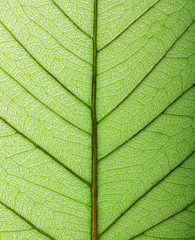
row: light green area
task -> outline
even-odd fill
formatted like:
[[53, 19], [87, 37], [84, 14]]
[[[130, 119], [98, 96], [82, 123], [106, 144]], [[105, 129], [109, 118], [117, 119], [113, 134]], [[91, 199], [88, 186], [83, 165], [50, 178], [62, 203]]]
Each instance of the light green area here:
[[[195, 90], [193, 86], [195, 77], [194, 37], [195, 33], [194, 14], [194, 0], [111, 0], [98, 0], [97, 53], [97, 76], [96, 105], [98, 125], [97, 133], [98, 155], [98, 231], [100, 240], [126, 240], [133, 239], [148, 240], [187, 239], [191, 240], [195, 238], [194, 202], [195, 198], [195, 156], [193, 152], [195, 148]], [[91, 240], [91, 194], [89, 186], [91, 182], [92, 159], [91, 134], [91, 96], [93, 53], [93, 28], [94, 0], [0, 0], [0, 240], [41, 240], [45, 239], [66, 240]]]
[[51, 1], [44, 1], [40, 0], [36, 1], [22, 1], [16, 0], [12, 1], [2, 0], [0, 4], [0, 18], [2, 21], [17, 39], [27, 50], [31, 52], [38, 62], [51, 72], [59, 81], [85, 101], [89, 103], [90, 101], [91, 72], [92, 52], [92, 42], [90, 38], [86, 36], [73, 25], [58, 9]]
[[[67, 1], [61, 0], [56, 0], [52, 2], [54, 2], [60, 6], [60, 7], [68, 16], [70, 18], [83, 30], [91, 36], [93, 35], [93, 0], [65, 0]], [[91, 51], [91, 49], [88, 49], [88, 51]], [[81, 44], [82, 44], [82, 42], [78, 42]]]
[[[144, 16], [137, 21], [119, 38], [98, 54], [98, 90], [97, 94], [98, 110], [98, 120], [114, 107], [139, 83], [169, 48], [173, 43], [192, 21], [194, 17], [192, 15], [194, 11], [191, 3], [194, 1], [186, 1], [185, 5], [183, 3], [178, 6], [177, 1], [171, 1], [175, 3], [174, 8], [170, 10], [169, 0], [163, 0], [158, 4], [144, 14]], [[182, 48], [186, 48], [185, 44]], [[182, 59], [179, 61], [183, 61], [186, 59]], [[169, 75], [169, 71], [166, 74], [165, 74]], [[176, 63], [174, 58], [174, 64]]]
[[133, 22], [149, 8], [155, 3], [159, 1], [157, 0], [135, 0], [137, 1], [131, 0], [100, 0], [99, 3], [98, 12], [99, 16], [98, 21], [98, 49], [102, 48], [105, 45], [113, 39], [121, 32], [130, 24]]
[[0, 239], [5, 240], [10, 240], [8, 239], [17, 240], [22, 240], [26, 239], [31, 240], [41, 240], [39, 239], [47, 240], [48, 238], [43, 236], [36, 231], [18, 217], [10, 212], [10, 211], [1, 205], [0, 208], [0, 223], [1, 221], [0, 230]]

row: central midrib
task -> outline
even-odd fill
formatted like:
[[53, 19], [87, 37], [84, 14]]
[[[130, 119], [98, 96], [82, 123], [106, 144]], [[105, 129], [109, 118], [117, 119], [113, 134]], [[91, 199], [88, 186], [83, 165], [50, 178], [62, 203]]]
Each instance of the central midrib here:
[[91, 105], [91, 109], [92, 129], [92, 176], [91, 197], [91, 238], [92, 240], [96, 240], [98, 239], [97, 228], [97, 129], [96, 108], [96, 87], [97, 67], [97, 1], [99, 0], [94, 0], [94, 13], [93, 34], [93, 63], [92, 84], [92, 88]]

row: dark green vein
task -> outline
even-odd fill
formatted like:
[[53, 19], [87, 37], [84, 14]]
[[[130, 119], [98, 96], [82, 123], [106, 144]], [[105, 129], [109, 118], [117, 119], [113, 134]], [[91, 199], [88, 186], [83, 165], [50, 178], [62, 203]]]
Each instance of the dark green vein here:
[[163, 55], [156, 63], [148, 72], [142, 79], [128, 94], [113, 108], [100, 119], [98, 120], [98, 124], [99, 123], [109, 115], [124, 102], [125, 102], [126, 99], [129, 98], [129, 97], [141, 84], [151, 73], [158, 65], [166, 56], [172, 48], [178, 41], [187, 31], [191, 26], [194, 22], [194, 20], [185, 30], [185, 31], [180, 34], [177, 38], [166, 51]]
[[193, 202], [189, 204], [182, 209], [178, 211], [166, 218], [160, 221], [154, 225], [150, 227], [138, 234], [128, 239], [129, 240], [135, 239], [136, 238], [142, 235], [146, 232], [157, 226], [166, 221], [172, 218], [178, 214], [184, 211], [189, 207], [195, 203], [195, 201], [193, 201]]
[[[39, 24], [33, 20], [31, 18], [30, 21], [31, 21], [36, 25], [38, 26], [43, 30], [54, 39], [55, 39], [56, 42], [62, 47], [73, 55], [86, 63], [91, 65], [91, 63], [82, 58], [73, 52], [69, 49], [65, 47], [65, 46], [61, 44], [59, 40], [54, 36], [51, 34]], [[20, 4], [22, 9], [23, 9], [24, 13], [27, 17], [28, 19], [29, 17], [26, 13], [23, 8], [23, 6], [20, 2], [18, 2], [18, 0], [16, 1]]]
[[104, 49], [112, 43], [118, 38], [125, 32], [136, 22], [145, 14], [159, 2], [161, 0], [159, 0], [153, 4], [149, 7], [140, 15], [132, 22], [122, 31], [115, 37], [105, 45], [101, 48], [97, 51], [99, 52]]
[[91, 39], [92, 39], [92, 36], [91, 36], [81, 28], [67, 15], [57, 3], [53, 0], [51, 0], [53, 3], [61, 12], [62, 13], [68, 18], [70, 22], [72, 22], [74, 26], [87, 36]]
[[84, 62], [90, 65], [93, 65], [91, 63], [84, 59], [79, 56], [73, 52], [69, 49], [65, 47], [65, 46], [61, 44], [59, 40], [54, 36], [52, 35], [45, 29], [39, 24], [36, 22], [32, 20], [31, 21], [38, 26], [53, 38], [60, 46], [66, 50], [79, 59]]
[[45, 232], [36, 226], [20, 214], [10, 207], [1, 201], [0, 200], [0, 204], [5, 207], [5, 208], [9, 210], [25, 222], [29, 225], [34, 229], [43, 235], [52, 240], [56, 240], [56, 239]]
[[151, 124], [161, 115], [172, 105], [181, 97], [188, 91], [195, 86], [194, 85], [194, 84], [188, 88], [183, 92], [173, 101], [168, 105], [156, 116], [148, 123], [130, 137], [115, 148], [103, 156], [97, 161], [99, 161], [103, 160], [105, 158], [110, 155], [124, 145], [139, 134], [142, 131], [146, 128]]
[[92, 87], [91, 106], [91, 110], [92, 130], [92, 177], [91, 198], [91, 240], [96, 240], [98, 239], [97, 228], [97, 195], [98, 197], [97, 190], [97, 170], [98, 166], [97, 155], [97, 129], [96, 108], [96, 88], [97, 68], [97, 14], [98, 0], [94, 0], [94, 13], [93, 34], [93, 66], [92, 83]]
[[59, 114], [54, 110], [48, 106], [43, 102], [40, 100], [35, 96], [17, 80], [6, 71], [2, 68], [0, 67], [1, 70], [3, 71], [11, 78], [21, 87], [36, 100], [44, 106], [55, 114], [61, 119], [65, 121], [79, 130], [89, 135], [91, 135], [90, 133], [74, 124]]
[[68, 167], [61, 162], [47, 151], [40, 146], [35, 142], [29, 138], [13, 126], [6, 120], [2, 117], [0, 115], [0, 119], [3, 121], [20, 135], [39, 149], [47, 155], [56, 162], [69, 172], [77, 178], [86, 184], [90, 187], [91, 187], [91, 184], [83, 178], [73, 171]]
[[80, 98], [65, 86], [51, 73], [40, 63], [39, 62], [27, 49], [13, 34], [4, 24], [1, 20], [0, 22], [3, 26], [9, 33], [18, 44], [22, 47], [35, 62], [49, 75], [57, 82], [59, 83], [57, 84], [60, 84], [62, 88], [63, 88], [78, 100], [82, 103], [89, 108], [90, 108], [90, 105], [89, 105]]
[[145, 192], [138, 198], [124, 211], [113, 221], [99, 234], [99, 236], [103, 234], [108, 230], [122, 217], [137, 203], [150, 192], [166, 178], [170, 175], [171, 175], [171, 173], [177, 169], [186, 161], [195, 153], [195, 151], [194, 151], [190, 154], [183, 160], [178, 164], [171, 170], [162, 178], [154, 184]]

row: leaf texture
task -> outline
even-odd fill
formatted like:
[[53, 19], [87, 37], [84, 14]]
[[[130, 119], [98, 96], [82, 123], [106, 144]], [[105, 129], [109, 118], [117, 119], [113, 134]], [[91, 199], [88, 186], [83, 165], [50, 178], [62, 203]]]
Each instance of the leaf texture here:
[[194, 17], [194, 0], [188, 0], [70, 0], [0, 0], [0, 239], [5, 240], [40, 240], [44, 239], [61, 240], [124, 240], [137, 239], [144, 240], [195, 239], [194, 217], [195, 205], [194, 151], [195, 147], [194, 130], [195, 96], [194, 81], [195, 77], [194, 38], [195, 30]]

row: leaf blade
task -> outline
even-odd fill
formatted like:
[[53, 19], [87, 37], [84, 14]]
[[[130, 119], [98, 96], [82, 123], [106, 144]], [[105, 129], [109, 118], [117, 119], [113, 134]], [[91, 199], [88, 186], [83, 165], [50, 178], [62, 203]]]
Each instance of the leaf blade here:
[[[76, 240], [115, 239], [156, 239], [193, 238], [194, 231], [189, 219], [193, 215], [194, 187], [194, 128], [194, 21], [193, 0], [179, 1], [160, 0], [138, 1], [109, 0], [95, 1], [27, 0], [1, 0], [0, 5], [0, 98], [0, 200], [0, 210], [3, 215], [0, 219], [0, 239], [72, 239]], [[169, 229], [175, 230], [173, 235]], [[181, 227], [178, 231], [177, 224]]]

